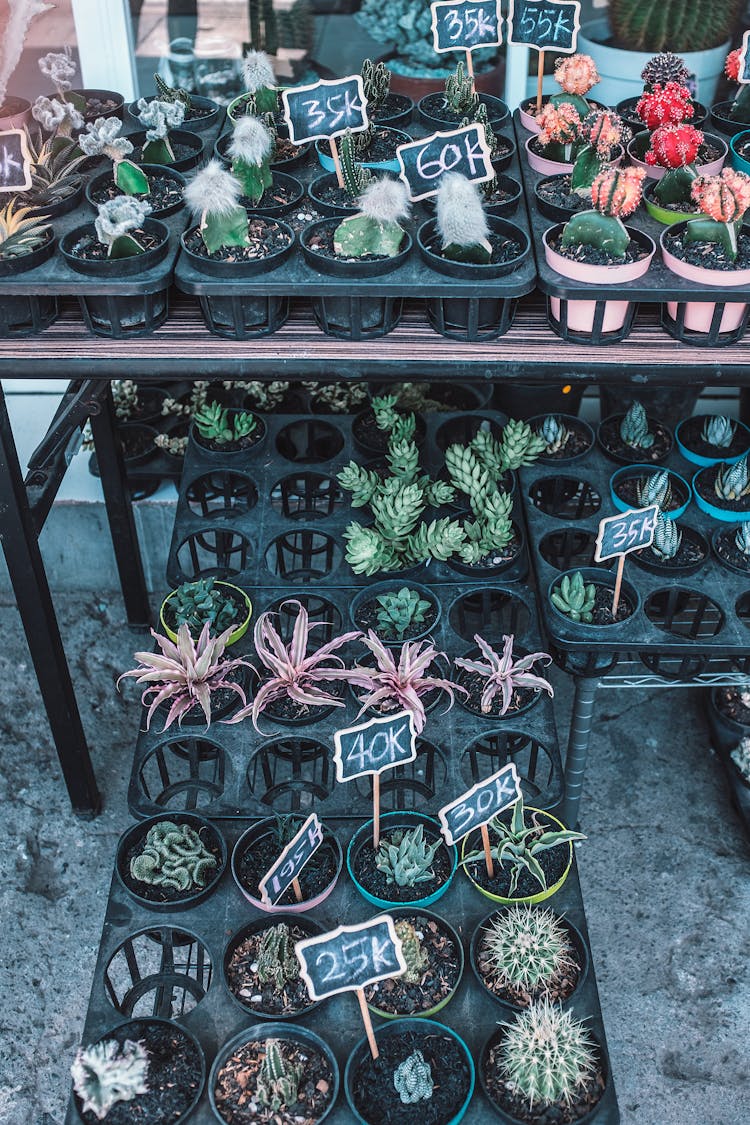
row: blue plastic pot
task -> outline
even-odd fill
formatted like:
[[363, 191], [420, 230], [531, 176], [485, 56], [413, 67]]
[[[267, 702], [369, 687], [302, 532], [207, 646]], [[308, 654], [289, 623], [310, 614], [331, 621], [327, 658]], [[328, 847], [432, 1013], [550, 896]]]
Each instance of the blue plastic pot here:
[[[659, 466], [644, 464], [633, 464], [617, 470], [610, 479], [610, 496], [615, 509], [621, 512], [626, 512], [632, 510], [619, 496], [616, 491], [616, 483], [625, 476], [634, 477], [646, 473], [653, 475], [663, 470]], [[688, 508], [690, 501], [691, 489], [687, 480], [670, 468], [668, 473], [684, 486], [688, 499], [683, 505], [664, 514], [668, 519], [675, 520], [681, 517]]]
[[727, 523], [737, 523], [750, 521], [750, 510], [744, 512], [728, 508], [722, 508], [704, 499], [700, 494], [696, 486], [697, 479], [706, 468], [697, 471], [692, 478], [692, 490], [695, 501], [701, 511], [715, 519]]
[[734, 169], [750, 175], [750, 161], [738, 154], [737, 147], [750, 137], [750, 130], [746, 129], [731, 137], [729, 141], [730, 152], [729, 157], [730, 166]]
[[[452, 861], [450, 873], [443, 884], [431, 894], [408, 901], [382, 899], [370, 893], [362, 886], [353, 873], [353, 857], [360, 847], [367, 843], [372, 846], [373, 821], [370, 820], [359, 828], [349, 843], [346, 858], [348, 872], [356, 888], [366, 901], [378, 907], [386, 910], [394, 906], [417, 909], [429, 907], [443, 896], [448, 888], [456, 871], [458, 860], [458, 852], [455, 845], [448, 846], [444, 841], [442, 846], [447, 849]], [[440, 835], [440, 824], [436, 819], [421, 813], [405, 811], [386, 813], [380, 817], [380, 837], [398, 827], [416, 828], [420, 822], [435, 835]]]
[[[390, 171], [396, 173], [400, 171], [399, 161], [395, 158], [391, 160], [376, 162], [363, 161], [362, 166], [373, 170]], [[327, 145], [328, 141], [315, 141], [315, 148], [321, 166], [328, 172], [335, 172], [335, 166], [332, 157], [322, 150], [321, 145]], [[412, 138], [401, 130], [388, 128], [390, 132], [399, 138], [399, 144], [406, 144], [411, 142]]]
[[[456, 1031], [437, 1021], [425, 1018], [399, 1018], [376, 1029], [376, 1040], [408, 1032], [425, 1037], [436, 1034], [447, 1035], [456, 1041], [464, 1052], [469, 1072], [469, 1086], [464, 1102], [456, 1114], [443, 1125], [457, 1125], [465, 1116], [474, 1091], [476, 1077], [474, 1061], [467, 1045]], [[355, 1046], [348, 1057], [344, 1073], [344, 1089], [347, 1101], [355, 1122], [359, 1125], [371, 1125], [371, 1121], [361, 1116], [355, 1107], [350, 1092], [350, 1082], [353, 1076], [354, 1068], [363, 1052], [369, 1052], [369, 1046], [365, 1036]], [[415, 1122], [420, 1118], [419, 1105], [414, 1105]]]
[[736, 420], [737, 430], [746, 434], [747, 447], [744, 452], [729, 458], [724, 457], [708, 458], [696, 453], [685, 446], [682, 441], [680, 435], [681, 428], [690, 419], [685, 419], [675, 428], [675, 438], [680, 454], [688, 461], [702, 467], [707, 467], [721, 462], [732, 463], [739, 461], [750, 448], [750, 429], [741, 422]]

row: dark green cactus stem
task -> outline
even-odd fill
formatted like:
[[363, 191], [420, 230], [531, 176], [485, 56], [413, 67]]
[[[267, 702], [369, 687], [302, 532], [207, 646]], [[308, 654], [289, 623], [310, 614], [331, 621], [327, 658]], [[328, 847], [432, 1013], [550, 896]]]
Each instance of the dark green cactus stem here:
[[264, 931], [258, 954], [258, 978], [261, 984], [272, 984], [275, 992], [280, 993], [286, 983], [298, 979], [300, 967], [295, 952], [295, 945], [287, 924], [280, 923]]
[[374, 116], [387, 100], [390, 90], [391, 75], [384, 62], [373, 63], [371, 59], [365, 59], [362, 64], [361, 73], [365, 96], [367, 103], [369, 115]]
[[150, 187], [148, 179], [142, 169], [128, 159], [117, 161], [114, 167], [114, 179], [118, 187], [127, 195], [150, 195]]
[[399, 252], [404, 236], [403, 230], [397, 223], [380, 221], [363, 214], [358, 214], [343, 220], [334, 233], [334, 247], [336, 254], [345, 257], [358, 258], [373, 255], [384, 257], [395, 257]]
[[742, 5], [741, 0], [682, 0], [610, 0], [609, 17], [616, 47], [643, 52], [671, 51], [676, 53], [700, 51], [718, 46], [730, 38], [735, 29]]
[[356, 199], [373, 179], [372, 173], [356, 161], [356, 149], [354, 141], [354, 135], [348, 130], [339, 142], [339, 155], [345, 190], [352, 199]]
[[496, 155], [498, 148], [497, 138], [491, 126], [487, 108], [484, 103], [480, 103], [477, 107], [473, 118], [473, 122], [467, 117], [462, 120], [461, 124], [462, 126], [473, 123], [478, 125], [483, 128], [486, 142], [492, 157]]
[[571, 94], [564, 91], [554, 94], [550, 98], [550, 103], [556, 106], [567, 103], [573, 106], [577, 111], [582, 120], [586, 117], [591, 110], [591, 107], [583, 96], [578, 94]]
[[142, 852], [131, 860], [130, 871], [133, 880], [182, 892], [204, 887], [217, 865], [216, 857], [206, 848], [197, 832], [188, 824], [179, 825], [169, 821], [160, 821], [149, 829]]
[[270, 166], [270, 157], [259, 164], [255, 165], [240, 159], [234, 159], [231, 168], [232, 172], [242, 184], [243, 195], [253, 203], [257, 205], [262, 199], [264, 194], [273, 184], [273, 178]]
[[256, 1098], [261, 1105], [266, 1106], [275, 1114], [283, 1107], [292, 1106], [297, 1100], [301, 1069], [284, 1059], [280, 1047], [280, 1041], [275, 1039], [266, 1040], [265, 1055], [258, 1074], [256, 1090]]
[[143, 145], [142, 152], [142, 158], [145, 163], [149, 163], [163, 165], [170, 165], [174, 163], [175, 157], [173, 149], [168, 136], [152, 141], [148, 141]]
[[700, 242], [706, 242], [715, 244], [721, 247], [729, 260], [734, 262], [738, 254], [738, 239], [742, 226], [742, 220], [726, 223], [707, 218], [700, 218], [688, 221], [683, 236], [683, 243]]
[[475, 120], [480, 101], [479, 96], [474, 90], [473, 79], [466, 75], [463, 61], [458, 61], [455, 72], [446, 79], [445, 86], [445, 99], [447, 106], [460, 116]]
[[571, 175], [571, 189], [579, 194], [589, 191], [597, 175], [606, 167], [608, 162], [597, 153], [595, 147], [591, 145], [585, 145], [576, 155]]
[[239, 206], [226, 213], [209, 215], [204, 213], [202, 217], [200, 226], [201, 236], [209, 254], [213, 254], [222, 248], [233, 246], [245, 246], [249, 244], [248, 229], [248, 214], [244, 208]]
[[622, 221], [618, 218], [601, 214], [597, 211], [592, 210], [578, 213], [565, 225], [561, 238], [562, 248], [585, 245], [601, 250], [615, 258], [625, 259], [630, 237]]
[[690, 206], [692, 184], [697, 175], [695, 165], [687, 165], [683, 167], [667, 170], [662, 178], [654, 183], [653, 194], [660, 204], [665, 205], [683, 203]]
[[115, 259], [122, 259], [138, 255], [144, 252], [144, 248], [131, 234], [125, 234], [115, 238], [110, 244], [108, 250], [108, 258]]
[[158, 73], [154, 73], [154, 78], [157, 99], [169, 102], [181, 102], [185, 107], [185, 111], [186, 115], [191, 106], [191, 98], [189, 92], [184, 89], [169, 86], [161, 77]]
[[402, 918], [395, 923], [396, 934], [401, 942], [402, 951], [407, 968], [403, 978], [407, 983], [418, 984], [429, 967], [429, 957], [422, 947], [419, 936], [415, 928], [408, 919]]

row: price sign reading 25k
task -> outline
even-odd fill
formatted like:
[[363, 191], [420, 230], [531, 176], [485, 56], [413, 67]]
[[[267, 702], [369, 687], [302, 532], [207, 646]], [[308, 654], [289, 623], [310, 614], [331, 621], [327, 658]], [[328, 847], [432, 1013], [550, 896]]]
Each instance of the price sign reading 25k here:
[[396, 934], [393, 918], [385, 913], [360, 925], [339, 927], [335, 930], [297, 943], [294, 948], [301, 967], [301, 976], [307, 986], [311, 999], [318, 1000], [343, 992], [361, 989], [370, 984], [382, 980], [403, 975], [407, 968], [400, 940]]
[[434, 51], [441, 53], [460, 50], [469, 51], [488, 46], [498, 46], [502, 44], [502, 19], [499, 0], [479, 0], [472, 2], [465, 0], [439, 0], [431, 4]]
[[655, 528], [659, 511], [658, 505], [653, 505], [647, 508], [629, 510], [622, 514], [603, 519], [599, 525], [594, 559], [598, 562], [605, 561], [650, 546], [653, 541]]
[[511, 43], [528, 45], [540, 51], [553, 50], [563, 53], [575, 52], [578, 32], [580, 28], [581, 0], [510, 0], [508, 19], [508, 39]]
[[491, 154], [482, 128], [475, 124], [447, 133], [436, 133], [421, 140], [398, 146], [396, 153], [400, 168], [399, 176], [408, 186], [412, 202], [437, 194], [440, 179], [445, 173], [453, 171], [460, 173], [472, 182], [479, 183], [492, 179], [494, 172], [491, 161]]
[[480, 828], [505, 809], [516, 803], [522, 794], [515, 764], [511, 762], [489, 778], [478, 783], [456, 800], [442, 808], [438, 814], [441, 824], [442, 834], [449, 845], [455, 844], [471, 831]]
[[361, 75], [355, 75], [337, 80], [321, 81], [313, 85], [286, 89], [282, 92], [283, 114], [289, 128], [291, 142], [298, 145], [308, 141], [333, 138], [343, 135], [348, 129], [355, 133], [368, 127], [367, 105]]

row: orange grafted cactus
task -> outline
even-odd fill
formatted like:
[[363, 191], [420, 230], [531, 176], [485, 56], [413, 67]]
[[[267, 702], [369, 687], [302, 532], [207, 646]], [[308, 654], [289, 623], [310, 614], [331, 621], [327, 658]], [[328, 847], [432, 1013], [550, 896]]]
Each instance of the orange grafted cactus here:
[[557, 59], [555, 63], [554, 77], [564, 92], [581, 96], [585, 96], [590, 89], [601, 80], [593, 60], [590, 56], [583, 54], [575, 54]]
[[539, 141], [543, 147], [553, 143], [557, 143], [565, 145], [574, 143], [580, 136], [581, 119], [577, 110], [570, 103], [564, 102], [558, 105], [547, 103], [536, 118], [540, 128]]
[[602, 214], [625, 219], [634, 212], [640, 202], [642, 193], [642, 184], [646, 174], [643, 169], [632, 167], [621, 169], [609, 168], [600, 173], [594, 180], [592, 186], [592, 203], [594, 208]]
[[739, 221], [750, 206], [750, 176], [726, 167], [718, 175], [697, 177], [692, 184], [692, 198], [700, 207], [702, 212], [718, 222], [729, 223]]

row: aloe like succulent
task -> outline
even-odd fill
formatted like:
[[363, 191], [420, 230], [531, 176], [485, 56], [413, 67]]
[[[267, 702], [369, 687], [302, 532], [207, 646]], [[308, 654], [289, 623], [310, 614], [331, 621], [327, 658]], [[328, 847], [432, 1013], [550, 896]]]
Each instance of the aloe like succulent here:
[[623, 443], [635, 449], [648, 450], [654, 445], [655, 436], [649, 432], [648, 419], [644, 407], [640, 402], [634, 401], [621, 420], [619, 427], [619, 434]]
[[436, 853], [441, 845], [441, 838], [429, 845], [424, 839], [424, 829], [421, 823], [413, 829], [399, 829], [391, 832], [380, 841], [376, 858], [376, 867], [385, 874], [386, 882], [401, 887], [413, 887], [420, 883], [431, 881], [435, 876], [432, 864]]
[[400, 590], [379, 595], [375, 598], [378, 605], [376, 620], [378, 631], [387, 639], [403, 640], [408, 629], [425, 623], [427, 611], [432, 607], [428, 600], [421, 598], [417, 591], [404, 586]]
[[543, 690], [552, 698], [555, 692], [549, 682], [541, 676], [534, 674], [531, 670], [536, 663], [550, 664], [552, 659], [547, 653], [535, 652], [514, 660], [514, 635], [504, 635], [502, 654], [498, 653], [491, 644], [475, 633], [474, 640], [480, 651], [480, 659], [455, 658], [454, 664], [468, 672], [478, 675], [484, 683], [481, 699], [481, 711], [485, 714], [490, 713], [496, 699], [500, 699], [500, 715], [506, 714], [512, 702], [514, 689]]
[[654, 473], [645, 474], [636, 481], [636, 496], [638, 506], [642, 508], [649, 507], [656, 504], [662, 513], [670, 507], [672, 496], [672, 487], [670, 475], [667, 470], [660, 470]]
[[669, 519], [660, 511], [657, 515], [651, 551], [659, 561], [666, 562], [676, 557], [679, 551], [682, 540], [682, 533], [675, 520]]
[[736, 425], [730, 417], [718, 415], [708, 415], [704, 422], [701, 433], [701, 439], [707, 444], [720, 449], [729, 448], [733, 442], [736, 429]]
[[741, 459], [733, 464], [724, 463], [720, 465], [714, 485], [715, 493], [719, 499], [730, 502], [738, 501], [750, 494], [750, 473], [747, 453]]
[[572, 433], [559, 418], [549, 414], [543, 421], [537, 432], [545, 443], [544, 452], [548, 455], [553, 455], [564, 450]]

